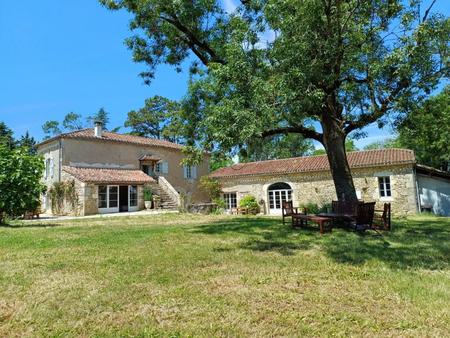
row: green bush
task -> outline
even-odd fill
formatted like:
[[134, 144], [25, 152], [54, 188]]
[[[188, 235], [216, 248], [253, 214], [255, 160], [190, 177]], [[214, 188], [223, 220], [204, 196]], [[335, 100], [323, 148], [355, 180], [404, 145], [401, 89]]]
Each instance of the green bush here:
[[22, 215], [26, 212], [35, 210], [39, 208], [41, 194], [45, 191], [45, 187], [41, 182], [41, 177], [44, 170], [44, 162], [42, 156], [30, 155], [29, 150], [25, 148], [21, 148], [11, 149], [0, 142], [0, 224], [6, 216], [14, 217]]
[[239, 205], [242, 208], [247, 208], [249, 211], [249, 213], [255, 214], [259, 213], [259, 205], [255, 197], [251, 195], [246, 195], [248, 196], [245, 196], [240, 200]]
[[222, 188], [220, 183], [215, 179], [211, 178], [207, 176], [202, 176], [200, 179], [199, 187], [208, 194], [208, 195], [212, 201], [214, 201], [220, 198]]
[[150, 187], [144, 187], [144, 201], [152, 201], [153, 197], [153, 192]]
[[329, 203], [321, 205], [321, 206], [315, 203], [306, 203], [300, 205], [300, 209], [306, 209], [307, 213], [310, 214], [315, 214], [324, 213], [328, 211], [328, 209], [331, 209], [331, 204]]

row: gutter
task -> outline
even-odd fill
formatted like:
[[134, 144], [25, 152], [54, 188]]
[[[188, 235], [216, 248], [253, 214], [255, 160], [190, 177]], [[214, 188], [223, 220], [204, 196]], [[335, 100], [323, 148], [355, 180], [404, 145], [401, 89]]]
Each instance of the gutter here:
[[421, 208], [421, 203], [419, 190], [418, 183], [416, 168], [416, 166], [413, 167], [414, 182], [416, 190], [416, 206], [419, 213], [422, 213]]

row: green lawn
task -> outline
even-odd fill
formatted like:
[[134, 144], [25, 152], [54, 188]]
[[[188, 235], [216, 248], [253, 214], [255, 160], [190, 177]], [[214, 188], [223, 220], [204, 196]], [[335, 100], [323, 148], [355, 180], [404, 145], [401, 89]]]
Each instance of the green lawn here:
[[379, 237], [371, 233], [363, 235], [337, 229], [330, 234], [320, 235], [317, 229], [292, 230], [277, 218], [218, 216], [165, 215], [144, 217], [91, 219], [37, 225], [0, 227], [0, 336], [173, 336], [177, 337], [196, 336], [212, 337], [225, 336], [421, 336], [448, 336], [450, 330], [450, 218], [419, 217], [396, 221], [392, 232]]

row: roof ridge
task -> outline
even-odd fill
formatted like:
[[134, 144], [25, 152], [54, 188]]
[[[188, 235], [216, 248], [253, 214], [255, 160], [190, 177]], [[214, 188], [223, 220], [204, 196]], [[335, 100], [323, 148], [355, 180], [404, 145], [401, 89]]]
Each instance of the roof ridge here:
[[[314, 158], [327, 157], [327, 155], [325, 154], [322, 154], [318, 155], [308, 155], [292, 157], [276, 159], [263, 160], [257, 161], [245, 162], [241, 162], [233, 164], [231, 167], [239, 165], [246, 165], [256, 163], [265, 163], [277, 161], [292, 160], [297, 159], [310, 158]], [[346, 152], [348, 154], [346, 155], [353, 153], [362, 153], [375, 152], [391, 150], [398, 150], [407, 151], [413, 154], [413, 150], [408, 149], [404, 148], [399, 148], [395, 147], [393, 148], [372, 149], [366, 150], [358, 150]], [[218, 169], [219, 170], [223, 168]]]

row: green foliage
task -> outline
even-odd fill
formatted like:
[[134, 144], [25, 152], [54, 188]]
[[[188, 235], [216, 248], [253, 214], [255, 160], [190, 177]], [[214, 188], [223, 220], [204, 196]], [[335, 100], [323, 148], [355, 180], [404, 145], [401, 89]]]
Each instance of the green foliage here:
[[233, 160], [228, 156], [225, 155], [221, 153], [213, 153], [210, 159], [210, 171], [214, 171], [221, 168], [230, 166], [233, 164]]
[[63, 121], [62, 124], [65, 129], [69, 131], [71, 131], [83, 129], [83, 124], [81, 120], [82, 116], [79, 114], [72, 112], [70, 112], [65, 116]]
[[239, 154], [240, 162], [260, 161], [265, 160], [286, 158], [303, 156], [309, 153], [313, 150], [313, 144], [311, 140], [305, 140], [304, 137], [298, 134], [285, 134], [269, 137], [263, 140], [257, 138], [249, 142], [246, 147], [242, 147]]
[[307, 210], [305, 211], [309, 214], [316, 214], [328, 212], [331, 208], [331, 203], [327, 203], [322, 205], [319, 205], [315, 203], [310, 202], [310, 203], [301, 204], [300, 207], [300, 209]]
[[399, 138], [399, 142], [403, 147], [414, 150], [417, 159], [419, 163], [438, 168], [447, 169], [450, 162], [450, 84], [442, 92], [435, 96], [431, 97], [412, 111], [398, 126]]
[[248, 209], [250, 213], [255, 214], [259, 213], [260, 208], [258, 203], [255, 197], [251, 195], [247, 195], [242, 198], [241, 199], [239, 202], [239, 206], [242, 208], [246, 208]]
[[17, 146], [19, 147], [23, 147], [29, 151], [27, 152], [31, 155], [35, 155], [37, 154], [36, 143], [36, 139], [35, 141], [34, 137], [30, 136], [29, 132], [27, 131], [17, 142]]
[[12, 130], [3, 122], [0, 122], [0, 145], [5, 145], [9, 148], [11, 149], [14, 148], [15, 144], [15, 140], [14, 139]]
[[220, 199], [220, 196], [222, 191], [222, 187], [219, 181], [215, 179], [208, 176], [202, 176], [200, 179], [199, 185], [200, 189], [204, 190], [208, 195], [212, 201], [214, 201]]
[[381, 141], [377, 141], [369, 144], [364, 147], [364, 150], [386, 149], [389, 148], [401, 148], [403, 147], [398, 138], [389, 138]]
[[106, 130], [108, 129], [108, 125], [110, 120], [109, 115], [109, 114], [103, 107], [99, 109], [99, 111], [91, 116], [88, 116], [87, 119], [88, 125], [92, 126], [94, 123], [95, 122], [101, 122], [103, 126]]
[[45, 135], [44, 139], [48, 139], [52, 137], [56, 136], [62, 133], [59, 122], [54, 120], [49, 120], [51, 121], [47, 121], [42, 125], [42, 129]]
[[[359, 150], [356, 146], [354, 142], [354, 140], [349, 138], [349, 139], [346, 140], [345, 144], [345, 148], [346, 152], [357, 151]], [[325, 155], [326, 153], [325, 149], [316, 149], [311, 152], [311, 155], [317, 156], [318, 155]]]
[[168, 64], [180, 71], [184, 61], [195, 56], [190, 68], [189, 90], [182, 104], [180, 115], [184, 125], [189, 126], [187, 144], [209, 150], [231, 154], [249, 146], [255, 139], [287, 134], [300, 134], [307, 138], [323, 143], [330, 159], [337, 196], [348, 195], [352, 200], [357, 198], [345, 156], [345, 139], [348, 134], [361, 132], [362, 128], [375, 122], [383, 125], [391, 114], [406, 114], [411, 106], [424, 99], [439, 83], [442, 78], [450, 76], [449, 55], [450, 18], [427, 10], [420, 1], [337, 1], [265, 1], [255, 0], [241, 1], [236, 11], [230, 14], [223, 10], [221, 0], [184, 1], [148, 0], [99, 0], [102, 4], [113, 10], [125, 9], [133, 16], [130, 26], [136, 34], [126, 41], [132, 51], [134, 61], [144, 63], [149, 67], [142, 75], [147, 82], [152, 81], [157, 65]]
[[145, 186], [144, 189], [144, 201], [152, 201], [153, 199], [153, 192], [151, 188], [147, 186]]
[[[47, 121], [42, 125], [42, 129], [45, 135], [44, 139], [48, 139], [66, 132], [76, 131], [85, 128], [92, 128], [96, 120], [102, 123], [105, 130], [108, 130], [108, 125], [110, 120], [108, 112], [104, 108], [100, 108], [98, 112], [86, 118], [86, 125], [83, 125], [82, 115], [72, 112], [65, 115], [61, 125], [60, 122], [55, 120]], [[111, 132], [118, 132], [121, 127], [116, 127], [111, 130]]]
[[40, 206], [40, 195], [46, 189], [40, 181], [44, 167], [43, 159], [39, 156], [29, 154], [28, 150], [24, 148], [20, 148], [10, 149], [8, 146], [0, 144], [0, 189], [1, 193], [0, 204], [0, 222], [3, 215], [6, 214], [13, 217], [21, 215], [28, 211], [34, 211]]
[[75, 181], [71, 180], [72, 181], [54, 182], [52, 186], [49, 190], [49, 194], [51, 203], [52, 213], [56, 215], [63, 215], [68, 213], [77, 215], [79, 211], [79, 198], [78, 194], [76, 190]]
[[131, 128], [131, 134], [141, 136], [167, 140], [180, 143], [181, 139], [181, 132], [180, 127], [177, 123], [177, 114], [180, 107], [178, 103], [161, 96], [155, 96], [145, 100], [145, 106], [137, 111], [129, 111], [127, 120], [125, 122], [125, 127]]

